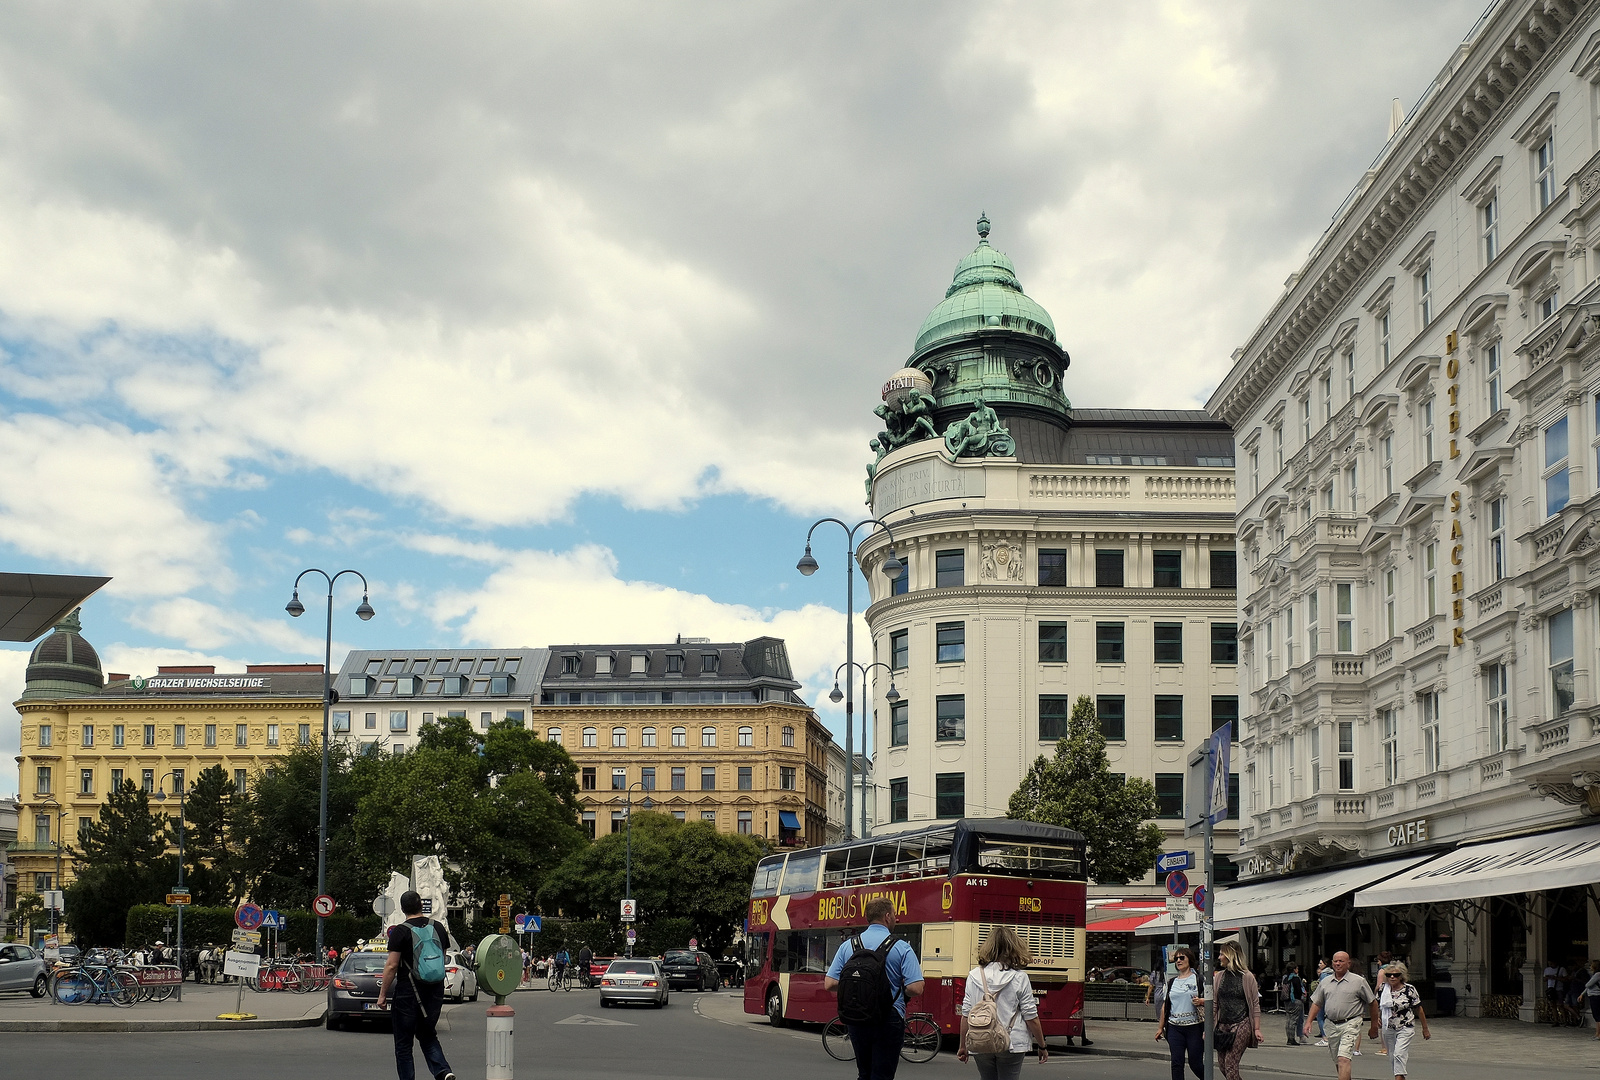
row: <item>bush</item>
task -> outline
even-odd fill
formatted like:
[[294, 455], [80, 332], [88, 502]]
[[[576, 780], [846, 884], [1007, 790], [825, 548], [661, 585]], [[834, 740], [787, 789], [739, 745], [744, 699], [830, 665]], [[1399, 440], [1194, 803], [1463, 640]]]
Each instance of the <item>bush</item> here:
[[[225, 945], [231, 942], [235, 924], [235, 909], [231, 907], [191, 907], [184, 912], [184, 937], [186, 945]], [[138, 905], [128, 911], [125, 942], [128, 947], [140, 947], [161, 940], [171, 942], [164, 929], [170, 921], [176, 931], [175, 909], [162, 905]], [[337, 911], [326, 920], [325, 945], [341, 949], [378, 934], [382, 921], [377, 915]], [[307, 953], [315, 948], [316, 916], [308, 911], [282, 910], [287, 925], [278, 937], [290, 953]]]

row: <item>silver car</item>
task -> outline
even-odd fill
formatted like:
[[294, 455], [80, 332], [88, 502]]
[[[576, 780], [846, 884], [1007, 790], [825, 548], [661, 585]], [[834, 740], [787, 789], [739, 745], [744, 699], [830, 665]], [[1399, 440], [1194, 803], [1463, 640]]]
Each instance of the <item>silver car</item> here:
[[616, 959], [611, 962], [602, 975], [600, 989], [600, 1005], [607, 1008], [615, 1003], [635, 1002], [651, 1004], [658, 1008], [668, 1005], [669, 991], [667, 979], [658, 961], [651, 959]]
[[0, 991], [22, 991], [31, 993], [34, 998], [43, 998], [48, 990], [48, 979], [45, 962], [41, 954], [28, 945], [18, 943], [14, 944], [0, 944]]

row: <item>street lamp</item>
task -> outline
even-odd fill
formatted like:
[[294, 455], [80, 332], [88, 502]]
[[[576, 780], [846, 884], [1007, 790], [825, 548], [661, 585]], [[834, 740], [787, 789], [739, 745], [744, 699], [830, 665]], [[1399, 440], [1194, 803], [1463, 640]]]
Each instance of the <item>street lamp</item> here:
[[[175, 779], [174, 787], [179, 799], [178, 834], [178, 871], [177, 892], [185, 893], [185, 829], [186, 779], [179, 770], [172, 770], [160, 777], [163, 783], [169, 776]], [[180, 982], [177, 994], [177, 1001], [182, 1002], [184, 976], [183, 923], [184, 905], [180, 903], [177, 907], [177, 930], [175, 946], [180, 974]], [[158, 784], [155, 799], [164, 802], [167, 796], [163, 786]]]
[[[59, 897], [63, 897], [62, 886], [62, 833], [66, 808], [55, 799], [53, 795], [48, 795], [41, 801], [41, 805], [55, 806], [57, 815], [57, 824], [55, 832], [55, 840], [56, 866], [53, 881], [53, 890]], [[51, 937], [57, 936], [57, 928], [58, 904], [52, 904], [51, 909], [50, 927]]]
[[[868, 518], [850, 527], [837, 518], [827, 517], [815, 521], [808, 532], [804, 554], [797, 564], [797, 568], [804, 576], [812, 576], [820, 566], [811, 553], [811, 537], [816, 527], [826, 522], [835, 523], [845, 530], [847, 539], [846, 580], [847, 589], [846, 640], [847, 665], [853, 665], [853, 627], [854, 537], [857, 530], [868, 525], [880, 526], [889, 535], [890, 545], [887, 558], [881, 570], [892, 581], [898, 577], [904, 568], [894, 553], [894, 540], [891, 528], [880, 519]], [[846, 706], [846, 760], [845, 840], [851, 839], [851, 826], [853, 771], [853, 699], [850, 682], [846, 680], [845, 700]]]
[[[644, 780], [640, 780], [629, 785], [625, 792], [626, 846], [625, 881], [625, 900], [631, 900], [631, 814], [632, 809], [631, 794], [634, 786], [646, 791]], [[647, 794], [640, 805], [643, 810], [648, 811], [653, 807]], [[626, 957], [631, 958], [632, 941], [626, 941]]]
[[[882, 668], [889, 673], [890, 685], [885, 697], [892, 705], [900, 700], [901, 696], [894, 683], [893, 670], [890, 666], [882, 662], [876, 661], [864, 666], [850, 660], [836, 669], [834, 686], [828, 698], [837, 705], [843, 696], [839, 686], [839, 674], [851, 665], [860, 671], [862, 680], [863, 719], [862, 744], [862, 756], [867, 758], [867, 710], [868, 706], [867, 681], [868, 672], [874, 668]], [[862, 836], [867, 836], [867, 809], [864, 789], [860, 815]], [[847, 792], [854, 783], [850, 779], [851, 773], [847, 770]], [[852, 764], [847, 757], [847, 766]]]
[[[336, 581], [346, 574], [357, 576], [363, 583], [363, 600], [354, 613], [363, 621], [369, 621], [375, 613], [369, 602], [369, 587], [364, 575], [353, 569], [342, 570], [331, 576], [321, 569], [311, 568], [303, 571], [295, 580], [292, 598], [284, 610], [297, 619], [306, 611], [298, 596], [298, 584], [308, 574], [322, 575], [328, 583], [323, 697], [324, 721], [322, 744], [319, 815], [317, 892], [319, 896], [326, 892], [326, 859], [328, 784], [330, 741], [330, 712], [333, 696], [331, 681], [331, 647], [333, 594]], [[318, 957], [325, 955], [325, 916], [318, 915], [316, 943]]]

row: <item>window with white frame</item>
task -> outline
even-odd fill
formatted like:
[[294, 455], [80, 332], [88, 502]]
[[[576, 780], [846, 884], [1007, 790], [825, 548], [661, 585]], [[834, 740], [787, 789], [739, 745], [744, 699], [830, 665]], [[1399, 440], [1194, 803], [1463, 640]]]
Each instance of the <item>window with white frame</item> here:
[[1560, 306], [1559, 287], [1550, 291], [1537, 301], [1537, 322], [1541, 323], [1555, 315]]
[[1269, 618], [1263, 621], [1264, 640], [1265, 672], [1268, 679], [1274, 678], [1276, 674], [1276, 658], [1274, 647], [1273, 635], [1275, 619]]
[[1353, 791], [1355, 787], [1355, 741], [1353, 721], [1340, 721], [1337, 725], [1338, 755], [1338, 789], [1342, 791]]
[[1249, 454], [1249, 465], [1251, 492], [1252, 496], [1259, 494], [1259, 469], [1258, 452], [1253, 450]]
[[1438, 595], [1437, 578], [1438, 542], [1427, 544], [1423, 549], [1424, 593], [1424, 617], [1431, 617], [1438, 614]]
[[1331, 481], [1321, 489], [1321, 508], [1324, 513], [1332, 513], [1334, 509], [1334, 486]]
[[1442, 747], [1440, 729], [1440, 694], [1435, 690], [1419, 695], [1420, 723], [1423, 754], [1423, 770], [1425, 774], [1435, 772], [1442, 768]]
[[1508, 748], [1510, 729], [1508, 667], [1502, 663], [1488, 665], [1484, 670], [1487, 711], [1491, 752], [1499, 752]]
[[1384, 769], [1385, 784], [1395, 784], [1400, 778], [1400, 762], [1397, 711], [1392, 708], [1379, 710], [1378, 718], [1380, 739]]
[[1343, 354], [1343, 365], [1345, 384], [1345, 392], [1347, 400], [1354, 397], [1356, 390], [1355, 360], [1353, 347]]
[[1384, 576], [1384, 597], [1386, 640], [1396, 637], [1397, 627], [1397, 570], [1392, 568], [1385, 571]]
[[1597, 394], [1594, 399], [1595, 439], [1593, 445], [1595, 452], [1597, 484], [1600, 484], [1600, 394]]
[[1251, 811], [1256, 813], [1261, 807], [1258, 770], [1253, 763], [1247, 766], [1248, 784], [1250, 795], [1250, 803]]
[[1390, 322], [1391, 318], [1389, 309], [1385, 308], [1376, 317], [1376, 329], [1378, 341], [1378, 353], [1381, 366], [1386, 367], [1392, 358]]
[[1277, 767], [1277, 746], [1269, 743], [1265, 751], [1265, 770], [1267, 775], [1268, 797], [1267, 808], [1278, 805], [1280, 798], [1280, 779], [1281, 773]]
[[1497, 340], [1484, 350], [1488, 413], [1492, 415], [1502, 407], [1502, 382], [1501, 343]]
[[1309, 769], [1311, 781], [1311, 793], [1316, 794], [1320, 792], [1321, 783], [1320, 760], [1321, 728], [1317, 725], [1311, 725], [1307, 731], [1309, 762]]
[[1424, 264], [1415, 276], [1419, 319], [1421, 328], [1427, 328], [1433, 320], [1433, 276], [1430, 262]]
[[1498, 235], [1499, 217], [1497, 192], [1493, 192], [1478, 208], [1478, 218], [1481, 255], [1485, 266], [1493, 262], [1499, 253], [1500, 248]]
[[1431, 398], [1421, 404], [1421, 427], [1422, 457], [1424, 464], [1435, 461], [1434, 415], [1434, 403]]
[[1288, 667], [1293, 667], [1296, 662], [1295, 655], [1295, 642], [1294, 638], [1296, 621], [1295, 614], [1295, 606], [1292, 601], [1283, 610], [1284, 632], [1284, 646], [1285, 662]]
[[1393, 443], [1393, 435], [1386, 435], [1381, 438], [1379, 445], [1380, 466], [1382, 475], [1385, 496], [1395, 494]]
[[1311, 402], [1309, 394], [1300, 400], [1301, 413], [1302, 441], [1309, 442], [1311, 437]]
[[1331, 388], [1331, 381], [1332, 377], [1330, 372], [1324, 372], [1319, 379], [1319, 389], [1321, 408], [1321, 419], [1324, 424], [1331, 419], [1333, 394]]
[[1508, 572], [1507, 547], [1507, 498], [1501, 497], [1491, 501], [1488, 506], [1489, 564], [1491, 581], [1499, 581], [1505, 578]]
[[1544, 428], [1544, 468], [1542, 474], [1544, 490], [1546, 516], [1552, 516], [1565, 507], [1570, 500], [1568, 440], [1568, 419], [1564, 416]]
[[1349, 512], [1353, 514], [1358, 512], [1358, 498], [1359, 494], [1358, 479], [1358, 468], [1356, 463], [1352, 463], [1345, 470], [1345, 482], [1347, 497], [1347, 507]]
[[1284, 464], [1284, 444], [1282, 423], [1273, 426], [1273, 438], [1274, 466], [1275, 474], [1282, 471]]
[[1307, 620], [1306, 624], [1307, 628], [1306, 638], [1308, 659], [1317, 655], [1319, 644], [1319, 592], [1314, 588], [1307, 593], [1306, 602]]
[[1546, 134], [1545, 139], [1533, 150], [1533, 162], [1535, 197], [1535, 203], [1539, 211], [1546, 210], [1554, 200], [1556, 189], [1553, 131]]
[[1348, 583], [1335, 584], [1336, 599], [1337, 651], [1343, 653], [1354, 652], [1353, 584]]
[[1547, 622], [1547, 635], [1550, 681], [1553, 708], [1552, 715], [1561, 715], [1572, 707], [1575, 695], [1573, 621], [1573, 611], [1569, 608], [1552, 614]]

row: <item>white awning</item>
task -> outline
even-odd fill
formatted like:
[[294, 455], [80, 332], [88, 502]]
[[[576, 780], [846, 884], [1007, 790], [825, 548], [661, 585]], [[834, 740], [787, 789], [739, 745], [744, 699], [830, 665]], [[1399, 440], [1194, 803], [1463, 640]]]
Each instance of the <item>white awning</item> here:
[[[1171, 937], [1174, 932], [1173, 918], [1169, 911], [1161, 914], [1137, 927], [1133, 932], [1134, 936], [1143, 937]], [[1180, 934], [1188, 934], [1199, 933], [1201, 926], [1198, 917], [1191, 906], [1188, 911], [1184, 920], [1177, 924], [1176, 932]]]
[[1363, 863], [1317, 873], [1232, 886], [1219, 890], [1216, 902], [1216, 921], [1219, 926], [1241, 927], [1298, 923], [1308, 920], [1310, 910], [1343, 894], [1409, 869], [1426, 860], [1426, 855], [1396, 860]]
[[1465, 846], [1358, 893], [1354, 899], [1357, 907], [1380, 907], [1459, 900], [1600, 883], [1600, 824]]

